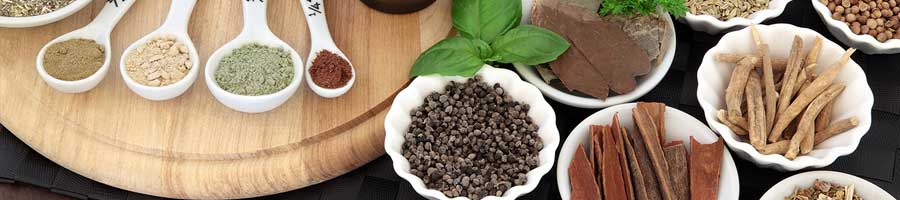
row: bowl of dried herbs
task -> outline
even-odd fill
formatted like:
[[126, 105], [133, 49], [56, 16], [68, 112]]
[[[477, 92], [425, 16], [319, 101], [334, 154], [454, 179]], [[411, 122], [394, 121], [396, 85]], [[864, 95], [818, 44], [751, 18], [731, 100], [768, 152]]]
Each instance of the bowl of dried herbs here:
[[90, 3], [90, 0], [4, 0], [0, 2], [0, 27], [16, 28], [31, 27], [43, 25], [58, 21], [71, 15], [78, 11]]

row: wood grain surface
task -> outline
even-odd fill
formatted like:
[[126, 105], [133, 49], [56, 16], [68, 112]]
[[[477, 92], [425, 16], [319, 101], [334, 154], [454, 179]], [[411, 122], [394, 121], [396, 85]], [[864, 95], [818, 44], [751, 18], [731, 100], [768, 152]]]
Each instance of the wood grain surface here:
[[[146, 100], [131, 92], [122, 81], [117, 64], [124, 47], [159, 27], [167, 13], [171, 0], [138, 1], [123, 18], [112, 33], [112, 62], [106, 78], [93, 90], [80, 94], [65, 94], [53, 90], [38, 77], [34, 61], [39, 49], [53, 38], [87, 25], [107, 1], [95, 0], [92, 4], [67, 19], [40, 27], [17, 29], [0, 29], [0, 94], [0, 121], [28, 145], [55, 162], [82, 175], [110, 185], [137, 192], [173, 198], [235, 198], [265, 195], [308, 186], [347, 172], [383, 154], [383, 118], [394, 94], [408, 82], [407, 72], [418, 54], [450, 33], [450, 0], [439, 0], [428, 9], [413, 14], [393, 15], [376, 12], [357, 0], [326, 0], [329, 25], [336, 43], [352, 61], [358, 73], [356, 84], [348, 93], [337, 99], [321, 99], [304, 84], [289, 101], [277, 109], [261, 114], [246, 114], [234, 111], [216, 101], [202, 80], [202, 74], [186, 93], [173, 100], [158, 102]], [[233, 1], [198, 1], [190, 22], [189, 33], [199, 51], [202, 66], [213, 51], [236, 36], [242, 28], [241, 2]], [[270, 0], [268, 8], [269, 25], [274, 33], [294, 48], [304, 59], [309, 51], [309, 37], [299, 0]]]

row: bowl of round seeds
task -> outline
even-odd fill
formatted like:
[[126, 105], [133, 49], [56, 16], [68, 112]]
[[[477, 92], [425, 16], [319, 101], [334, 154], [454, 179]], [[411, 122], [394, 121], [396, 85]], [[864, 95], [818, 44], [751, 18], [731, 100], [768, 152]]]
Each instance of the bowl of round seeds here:
[[817, 12], [831, 34], [835, 36], [838, 40], [851, 47], [857, 48], [863, 52], [870, 54], [889, 54], [900, 53], [900, 4], [895, 0], [847, 0], [843, 1], [837, 0], [811, 0], [813, 7]]
[[0, 27], [17, 28], [39, 26], [58, 21], [73, 14], [92, 2], [90, 0], [5, 0], [0, 2]]
[[766, 20], [776, 17], [783, 13], [790, 0], [753, 0], [749, 1], [743, 0], [685, 0], [685, 4], [689, 9], [687, 13], [681, 20], [690, 26], [693, 30], [702, 31], [711, 34], [716, 34], [736, 30], [754, 24], [759, 24]]
[[455, 76], [419, 76], [397, 95], [385, 119], [385, 151], [392, 158], [394, 169], [398, 175], [408, 181], [417, 193], [430, 199], [514, 199], [533, 190], [541, 179], [552, 168], [559, 140], [554, 111], [541, 95], [539, 89], [521, 80], [513, 71], [484, 66], [471, 78]]

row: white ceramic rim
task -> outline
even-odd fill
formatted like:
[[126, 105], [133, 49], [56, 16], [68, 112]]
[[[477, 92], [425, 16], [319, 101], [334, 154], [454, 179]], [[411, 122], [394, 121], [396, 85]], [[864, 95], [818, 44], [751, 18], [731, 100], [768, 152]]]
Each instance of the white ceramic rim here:
[[[823, 4], [817, 0], [811, 0], [813, 7], [819, 15], [822, 20], [829, 28], [829, 32], [834, 35], [840, 40], [846, 44], [852, 47], [858, 48], [866, 53], [879, 54], [900, 52], [900, 39], [891, 39], [884, 42], [880, 42], [874, 37], [870, 35], [860, 35], [853, 33], [849, 26], [837, 20], [831, 18], [832, 12]], [[842, 41], [844, 37], [848, 41]]]
[[[509, 93], [525, 93], [528, 98], [512, 97], [519, 101], [530, 105], [529, 115], [539, 127], [538, 132], [544, 144], [539, 153], [540, 163], [538, 167], [529, 171], [526, 184], [515, 186], [506, 191], [503, 197], [489, 196], [482, 199], [512, 199], [530, 192], [536, 188], [541, 178], [552, 169], [555, 158], [556, 150], [559, 144], [559, 133], [556, 126], [556, 118], [552, 108], [542, 97], [538, 89], [522, 80], [512, 71], [484, 65], [476, 75], [482, 75], [485, 82], [491, 82], [492, 79], [503, 85], [502, 81], [508, 81], [508, 85], [502, 87]], [[430, 75], [418, 77], [411, 82], [408, 87], [397, 94], [385, 119], [385, 151], [392, 158], [394, 171], [402, 178], [409, 182], [417, 193], [430, 199], [450, 199], [439, 191], [426, 188], [422, 180], [418, 177], [409, 173], [409, 162], [402, 154], [403, 135], [407, 127], [396, 127], [395, 123], [409, 125], [411, 118], [409, 114], [411, 110], [425, 101], [417, 96], [427, 96], [431, 91], [420, 91], [420, 87], [432, 88], [437, 87], [441, 88], [450, 81], [464, 82], [467, 78], [458, 76], [449, 76]], [[458, 200], [469, 199], [464, 197], [452, 198]]]
[[91, 0], [75, 0], [75, 1], [59, 9], [46, 14], [33, 16], [23, 17], [12, 17], [0, 16], [0, 27], [19, 28], [39, 26], [55, 22], [65, 18], [75, 13], [91, 3]]
[[[745, 27], [754, 24], [759, 24], [766, 20], [779, 16], [783, 13], [787, 5], [792, 0], [771, 0], [768, 8], [763, 10], [758, 11], [752, 14], [748, 18], [742, 17], [737, 17], [729, 19], [725, 21], [720, 20], [710, 15], [696, 15], [690, 12], [690, 8], [683, 18], [687, 21], [694, 30], [703, 31], [712, 34], [716, 34], [723, 31], [727, 31], [734, 28]], [[699, 30], [695, 25], [706, 27], [707, 30]]]
[[669, 48], [665, 53], [659, 64], [655, 66], [651, 66], [651, 70], [648, 74], [637, 77], [637, 85], [633, 91], [629, 93], [611, 96], [604, 100], [591, 97], [585, 97], [574, 95], [551, 86], [544, 81], [537, 72], [535, 67], [517, 63], [513, 64], [517, 72], [521, 74], [523, 79], [536, 86], [543, 94], [552, 99], [561, 103], [571, 106], [591, 109], [602, 108], [629, 102], [641, 97], [651, 91], [665, 76], [671, 67], [676, 51], [676, 33], [674, 27], [674, 23], [670, 17], [665, 18], [668, 23], [668, 29], [672, 34], [668, 44]]
[[[865, 99], [873, 100], [861, 103], [859, 108], [870, 112], [868, 116], [859, 116], [859, 125], [855, 128], [842, 133], [852, 135], [854, 140], [851, 146], [830, 148], [825, 158], [818, 158], [802, 155], [793, 160], [789, 160], [781, 155], [763, 155], [748, 143], [736, 140], [736, 135], [726, 126], [718, 121], [715, 115], [716, 111], [723, 108], [716, 108], [703, 94], [712, 91], [706, 78], [703, 73], [705, 68], [720, 67], [715, 65], [714, 53], [728, 51], [720, 51], [723, 47], [718, 44], [705, 53], [697, 74], [698, 84], [697, 94], [698, 102], [703, 109], [707, 121], [711, 128], [725, 139], [726, 144], [733, 150], [739, 153], [751, 156], [750, 161], [762, 166], [784, 171], [794, 171], [807, 168], [820, 168], [831, 164], [839, 157], [853, 153], [858, 146], [862, 138], [868, 131], [871, 125], [871, 110], [874, 103], [874, 98], [863, 71], [860, 66], [851, 59], [843, 70], [852, 70], [859, 74], [864, 74], [855, 81], [862, 81], [868, 92]], [[823, 50], [830, 48], [842, 48], [837, 44], [829, 40], [820, 34], [810, 29], [798, 27], [788, 24], [775, 24], [773, 25], [757, 25], [758, 30], [773, 28], [791, 29], [799, 35], [812, 34], [823, 38]], [[725, 34], [720, 41], [731, 39], [737, 36], [736, 32], [749, 31], [749, 27], [741, 30]]]
[[[768, 190], [760, 199], [769, 200], [781, 200], [790, 194], [785, 194], [784, 192], [792, 193], [796, 187], [811, 187], [816, 179], [820, 179], [829, 182], [841, 185], [846, 185], [853, 184], [855, 188], [856, 193], [863, 192], [871, 195], [867, 196], [859, 196], [864, 199], [875, 199], [890, 200], [895, 198], [881, 188], [866, 180], [855, 176], [844, 173], [831, 171], [812, 171], [794, 175], [779, 182]], [[836, 179], [843, 179], [841, 180], [834, 180]]]
[[[556, 174], [557, 185], [562, 199], [566, 200], [570, 199], [571, 194], [571, 189], [569, 183], [568, 168], [572, 159], [563, 160], [563, 157], [572, 157], [577, 149], [577, 146], [584, 141], [575, 138], [587, 137], [589, 126], [602, 119], [612, 119], [614, 114], [619, 111], [636, 107], [637, 103], [629, 103], [614, 106], [601, 110], [589, 116], [577, 125], [569, 135], [560, 150], [560, 154]], [[740, 183], [736, 165], [728, 149], [723, 147], [723, 158], [720, 174], [727, 174], [720, 178], [718, 199], [738, 199], [740, 188]], [[690, 115], [672, 107], [666, 106], [666, 116], [671, 116], [689, 121], [689, 124], [681, 124], [678, 126], [690, 126], [707, 131], [704, 133], [695, 133], [690, 135], [704, 134], [705, 138], [720, 138], [703, 123]], [[729, 177], [735, 178], [730, 182], [726, 182]], [[721, 192], [722, 189], [734, 192]], [[630, 118], [632, 116], [618, 116], [621, 118], [626, 117]], [[689, 145], [691, 141], [682, 141]], [[667, 126], [672, 124], [667, 122]], [[703, 140], [702, 137], [697, 140]]]

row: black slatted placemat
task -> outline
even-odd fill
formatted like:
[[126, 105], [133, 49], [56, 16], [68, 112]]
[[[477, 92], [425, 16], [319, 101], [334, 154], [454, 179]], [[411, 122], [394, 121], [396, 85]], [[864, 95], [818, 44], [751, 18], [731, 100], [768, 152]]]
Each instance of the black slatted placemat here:
[[[823, 169], [843, 172], [859, 176], [870, 181], [883, 188], [896, 197], [900, 197], [900, 55], [865, 55], [858, 52], [853, 58], [865, 70], [876, 100], [873, 112], [873, 124], [868, 134], [864, 137], [855, 153], [838, 159], [834, 164]], [[7, 131], [1, 130], [0, 135], [0, 182], [21, 182], [47, 188], [51, 191], [82, 199], [160, 199], [155, 197], [120, 190], [86, 178], [56, 165], [29, 148]], [[331, 180], [301, 189], [259, 198], [264, 199], [287, 199], [318, 200], [323, 199], [408, 200], [421, 199], [407, 182], [396, 175], [387, 156], [383, 156], [362, 167]], [[686, 112], [705, 122], [702, 111], [696, 99], [696, 71], [706, 51], [717, 43], [721, 35], [711, 35], [693, 31], [682, 23], [676, 23], [677, 37], [676, 57], [671, 69], [659, 85], [639, 100], [662, 102]], [[800, 172], [782, 172], [758, 167], [733, 155], [737, 164], [741, 185], [741, 199], [757, 199], [776, 182]], [[792, 1], [783, 15], [766, 23], [788, 23], [818, 31], [833, 41], [837, 41], [828, 31], [808, 1]], [[582, 120], [598, 110], [572, 108], [548, 99], [556, 112], [558, 120], [557, 124], [563, 139]], [[559, 199], [554, 170], [542, 179], [537, 189], [520, 199]], [[7, 96], [4, 101], [16, 100]]]

